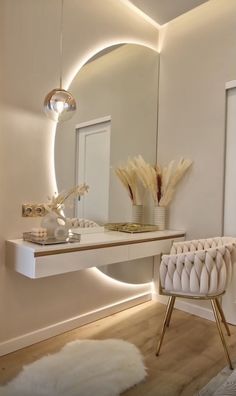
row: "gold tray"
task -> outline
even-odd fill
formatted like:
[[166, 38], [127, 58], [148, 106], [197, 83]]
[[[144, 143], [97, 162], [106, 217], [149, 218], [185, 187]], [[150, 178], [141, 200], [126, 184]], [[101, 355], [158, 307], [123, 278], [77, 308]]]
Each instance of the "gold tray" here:
[[63, 239], [59, 239], [46, 237], [45, 239], [40, 239], [36, 237], [30, 232], [24, 232], [23, 235], [23, 240], [41, 245], [51, 245], [56, 244], [69, 243], [80, 242], [81, 236], [82, 235], [78, 234], [70, 233], [68, 237]]
[[158, 226], [150, 224], [132, 223], [106, 223], [104, 227], [109, 230], [114, 231], [124, 232], [131, 233], [138, 233], [147, 232], [158, 231]]

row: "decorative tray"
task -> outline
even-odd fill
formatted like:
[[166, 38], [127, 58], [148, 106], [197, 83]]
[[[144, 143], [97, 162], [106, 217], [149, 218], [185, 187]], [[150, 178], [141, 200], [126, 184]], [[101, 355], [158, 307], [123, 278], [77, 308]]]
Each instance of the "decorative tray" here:
[[124, 232], [131, 233], [138, 233], [147, 232], [158, 231], [158, 226], [150, 224], [132, 223], [106, 223], [104, 227], [109, 230], [114, 231]]
[[80, 234], [75, 234], [71, 232], [67, 238], [61, 239], [52, 238], [47, 237], [43, 239], [37, 237], [30, 232], [24, 232], [23, 235], [23, 240], [34, 243], [42, 245], [51, 245], [56, 244], [69, 243], [80, 242], [81, 236]]

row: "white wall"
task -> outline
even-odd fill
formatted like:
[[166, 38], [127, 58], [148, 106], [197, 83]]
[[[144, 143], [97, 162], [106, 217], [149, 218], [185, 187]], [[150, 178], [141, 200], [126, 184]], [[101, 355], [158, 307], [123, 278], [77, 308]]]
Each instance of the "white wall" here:
[[[54, 138], [53, 123], [46, 118], [42, 110], [43, 96], [58, 85], [59, 77], [59, 19], [60, 9], [58, 0], [43, 0], [39, 1], [29, 0], [1, 0], [0, 5], [0, 76], [1, 80], [0, 101], [1, 138], [0, 153], [0, 181], [1, 185], [0, 202], [1, 213], [0, 218], [0, 263], [0, 315], [1, 319], [0, 334], [0, 343], [23, 334], [67, 319], [147, 290], [147, 286], [140, 286], [135, 289], [127, 285], [107, 283], [92, 270], [33, 281], [10, 271], [5, 267], [4, 252], [4, 240], [20, 237], [23, 232], [38, 224], [38, 220], [21, 218], [21, 203], [43, 201], [55, 191], [52, 168], [53, 162], [53, 144]], [[64, 45], [64, 75], [67, 82], [77, 70], [93, 52], [97, 52], [98, 48], [121, 42], [139, 42], [156, 48], [158, 37], [157, 31], [150, 25], [117, 0], [103, 0], [102, 4], [96, 0], [83, 1], [69, 0], [65, 2]]]
[[158, 161], [165, 163], [174, 158], [189, 157], [194, 161], [192, 168], [178, 187], [177, 193], [170, 209], [170, 228], [187, 229], [187, 239], [220, 235], [222, 226], [223, 190], [224, 156], [225, 113], [225, 83], [236, 78], [236, 4], [235, 0], [212, 0], [169, 23], [163, 34], [163, 47], [161, 52], [160, 83], [159, 131], [158, 142]]

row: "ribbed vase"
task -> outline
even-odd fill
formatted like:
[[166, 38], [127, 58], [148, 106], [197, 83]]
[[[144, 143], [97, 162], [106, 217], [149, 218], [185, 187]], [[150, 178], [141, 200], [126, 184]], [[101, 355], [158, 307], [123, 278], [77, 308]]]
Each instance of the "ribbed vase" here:
[[143, 205], [132, 205], [132, 222], [135, 223], [142, 223], [143, 219]]
[[158, 229], [161, 230], [165, 230], [166, 228], [166, 221], [167, 209], [166, 207], [158, 206], [154, 206], [153, 213], [153, 223], [158, 226]]

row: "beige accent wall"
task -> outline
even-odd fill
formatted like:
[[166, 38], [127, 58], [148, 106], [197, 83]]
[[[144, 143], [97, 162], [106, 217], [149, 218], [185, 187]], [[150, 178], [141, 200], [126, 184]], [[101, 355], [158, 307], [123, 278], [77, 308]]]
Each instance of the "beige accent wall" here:
[[192, 168], [178, 187], [177, 193], [170, 208], [169, 227], [187, 230], [187, 239], [221, 235], [222, 225], [224, 154], [225, 124], [225, 82], [236, 79], [236, 0], [212, 0], [169, 23], [162, 33], [163, 44], [161, 53], [160, 82], [159, 130], [158, 143], [158, 158], [160, 162], [165, 163], [172, 159], [177, 159], [182, 156], [191, 158], [194, 162]]
[[[0, 315], [1, 319], [0, 334], [0, 342], [4, 341], [53, 324], [148, 290], [148, 286], [140, 286], [135, 289], [128, 285], [108, 283], [91, 270], [81, 271], [76, 273], [36, 280], [32, 280], [10, 271], [5, 266], [5, 239], [20, 238], [23, 232], [39, 224], [38, 220], [21, 218], [21, 203], [43, 201], [55, 191], [53, 172], [53, 146], [54, 138], [53, 123], [45, 117], [42, 110], [43, 96], [59, 84], [59, 19], [60, 9], [58, 0], [43, 0], [39, 1], [29, 0], [1, 0], [0, 5], [0, 77], [1, 81], [0, 100], [1, 139], [0, 150], [0, 211]], [[149, 24], [117, 0], [103, 0], [102, 2], [95, 0], [84, 1], [68, 0], [65, 4], [63, 75], [66, 83], [89, 56], [100, 48], [119, 42], [136, 42], [156, 48], [158, 39], [158, 32]]]

